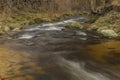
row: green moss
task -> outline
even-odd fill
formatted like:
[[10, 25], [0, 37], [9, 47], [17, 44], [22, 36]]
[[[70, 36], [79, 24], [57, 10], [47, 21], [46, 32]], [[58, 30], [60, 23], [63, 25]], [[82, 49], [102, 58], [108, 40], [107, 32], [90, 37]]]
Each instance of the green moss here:
[[69, 23], [64, 26], [67, 28], [75, 28], [82, 29], [83, 28], [83, 24], [82, 26], [79, 22], [71, 22], [73, 23]]
[[[0, 35], [3, 34], [4, 34], [10, 31], [18, 31], [24, 28], [25, 25], [38, 24], [46, 22], [52, 22], [59, 21], [65, 19], [66, 19], [72, 16], [78, 15], [81, 13], [77, 12], [71, 12], [57, 13], [53, 14], [43, 13], [37, 13], [25, 12], [27, 13], [23, 12], [18, 13], [14, 14], [13, 14], [7, 17], [6, 18], [7, 14], [6, 15], [4, 19], [1, 18], [0, 21], [0, 26], [2, 26], [0, 29]], [[72, 24], [67, 24], [66, 27], [69, 27], [80, 28], [83, 26], [79, 23], [70, 23]]]
[[89, 30], [96, 31], [100, 33], [102, 32], [100, 31], [107, 30], [112, 30], [117, 33], [119, 33], [120, 29], [120, 13], [115, 11], [110, 11], [112, 12], [109, 12], [103, 16], [101, 16], [93, 23], [92, 24], [88, 29]]
[[96, 25], [98, 28], [106, 26], [104, 27], [107, 27], [108, 29], [112, 29], [116, 26], [113, 24], [117, 23], [115, 22], [120, 20], [120, 13], [118, 12], [112, 11], [110, 12], [105, 15], [100, 17], [93, 23], [91, 27], [93, 27], [93, 25]]
[[98, 31], [96, 30], [98, 30], [98, 26], [97, 25], [93, 25], [91, 26], [86, 30]]
[[87, 23], [91, 23], [90, 24], [95, 22], [99, 17], [98, 15], [89, 15], [85, 22]]
[[36, 18], [32, 20], [28, 23], [31, 24], [39, 24], [45, 22], [52, 22], [52, 19], [48, 18]]

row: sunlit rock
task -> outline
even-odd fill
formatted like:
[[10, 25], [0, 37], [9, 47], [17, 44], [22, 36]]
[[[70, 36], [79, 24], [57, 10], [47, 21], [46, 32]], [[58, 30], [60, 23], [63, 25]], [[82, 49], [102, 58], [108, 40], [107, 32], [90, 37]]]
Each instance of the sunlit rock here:
[[115, 31], [109, 29], [105, 30], [102, 30], [99, 32], [105, 36], [111, 38], [119, 36], [118, 35]]

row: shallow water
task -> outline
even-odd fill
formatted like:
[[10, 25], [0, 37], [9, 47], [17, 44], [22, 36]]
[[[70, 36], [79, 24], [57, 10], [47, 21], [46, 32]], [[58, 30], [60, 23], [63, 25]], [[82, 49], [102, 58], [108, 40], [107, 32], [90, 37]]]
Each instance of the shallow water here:
[[[0, 42], [0, 76], [6, 79], [7, 80], [120, 80], [120, 47], [119, 49], [120, 41], [118, 40], [111, 40], [103, 39], [98, 35], [91, 32], [88, 32], [84, 30], [76, 30], [66, 29], [61, 26], [61, 24], [71, 22], [71, 20], [66, 20], [68, 21], [63, 21], [52, 24], [53, 23], [43, 24], [41, 25], [48, 25], [44, 28], [38, 27], [39, 26], [29, 27], [22, 31], [14, 35], [13, 36], [14, 39], [1, 39]], [[79, 19], [85, 19], [83, 18], [77, 18], [77, 20], [76, 19], [72, 19], [72, 21], [76, 21]], [[40, 28], [36, 30], [35, 29], [35, 28]], [[53, 28], [53, 24], [54, 26], [56, 28]]]

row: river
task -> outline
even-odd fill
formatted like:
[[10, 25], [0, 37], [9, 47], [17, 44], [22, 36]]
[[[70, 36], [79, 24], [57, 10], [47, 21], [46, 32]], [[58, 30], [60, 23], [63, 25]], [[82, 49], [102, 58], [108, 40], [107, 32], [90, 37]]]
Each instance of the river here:
[[51, 23], [46, 23], [35, 25], [28, 26], [24, 29], [21, 31], [11, 36], [13, 38], [5, 39], [1, 39], [0, 42], [0, 74], [1, 78], [5, 78], [5, 80], [120, 80], [120, 49], [119, 44], [120, 46], [120, 41], [118, 40], [110, 40], [103, 38], [102, 38], [97, 34], [84, 30], [68, 29], [63, 27], [63, 24], [64, 25], [71, 22], [75, 22], [77, 21], [84, 22], [85, 18], [85, 17], [81, 16], [76, 18], [68, 19], [59, 22]]

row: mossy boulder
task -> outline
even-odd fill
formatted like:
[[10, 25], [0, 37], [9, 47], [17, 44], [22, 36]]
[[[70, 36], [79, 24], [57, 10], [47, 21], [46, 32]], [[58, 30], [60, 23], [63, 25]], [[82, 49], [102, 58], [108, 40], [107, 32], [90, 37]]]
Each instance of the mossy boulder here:
[[90, 26], [87, 30], [93, 31], [97, 31], [98, 30], [98, 26], [97, 25], [94, 25]]
[[7, 25], [6, 27], [5, 25], [4, 30], [6, 32], [10, 31], [10, 29]]
[[108, 29], [104, 30], [101, 30], [100, 33], [107, 37], [112, 38], [118, 37], [118, 34], [113, 30]]
[[75, 28], [82, 29], [83, 27], [84, 26], [80, 24], [82, 23], [76, 22], [71, 22], [73, 23], [69, 23], [64, 26], [67, 28]]

